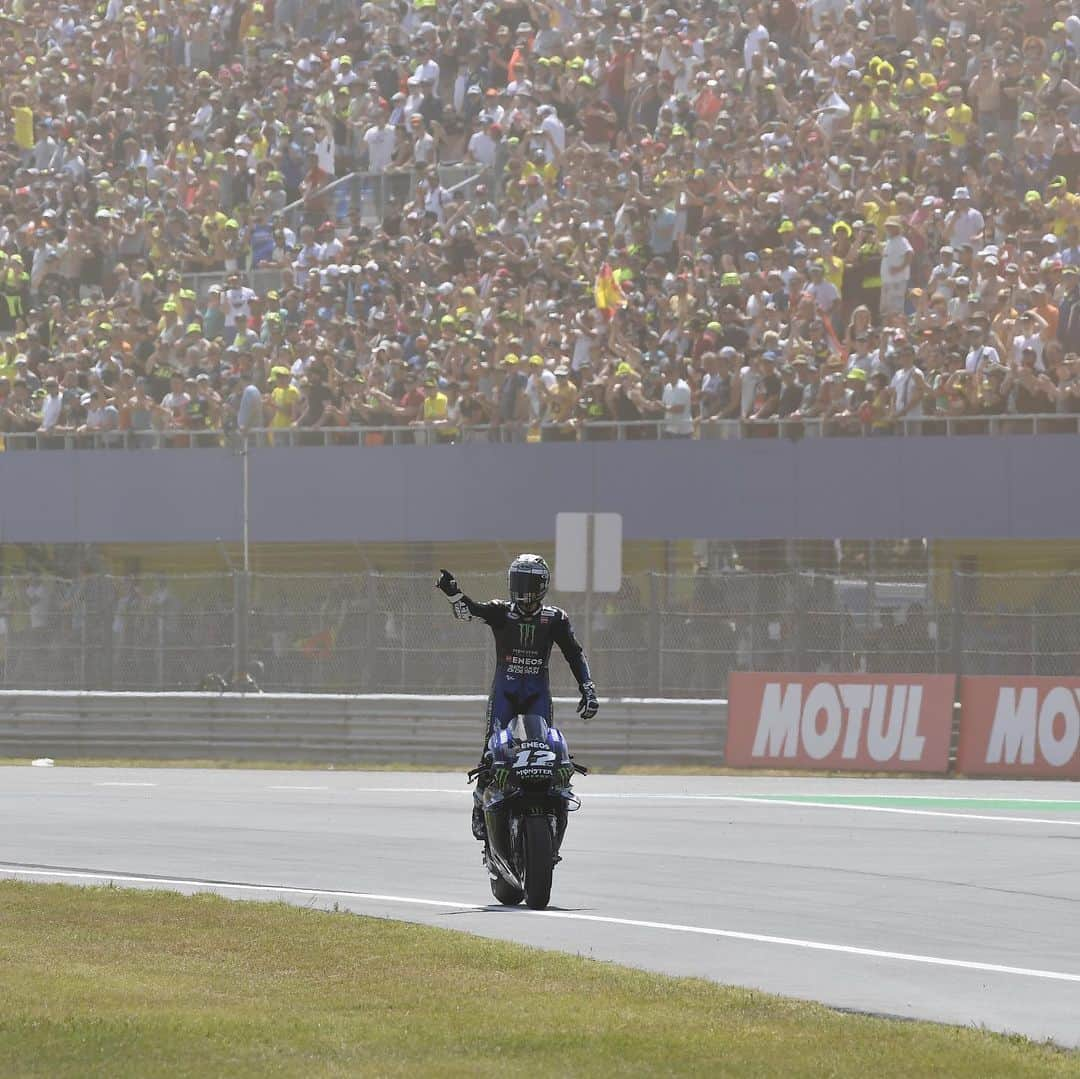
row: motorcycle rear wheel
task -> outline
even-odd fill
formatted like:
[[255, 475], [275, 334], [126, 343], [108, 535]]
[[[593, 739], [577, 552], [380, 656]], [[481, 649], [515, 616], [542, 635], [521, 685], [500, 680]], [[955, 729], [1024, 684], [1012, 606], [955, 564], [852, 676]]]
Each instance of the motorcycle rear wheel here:
[[554, 862], [554, 844], [550, 825], [546, 816], [525, 817], [523, 838], [524, 846], [524, 872], [523, 877], [525, 902], [530, 909], [541, 910], [549, 906]]

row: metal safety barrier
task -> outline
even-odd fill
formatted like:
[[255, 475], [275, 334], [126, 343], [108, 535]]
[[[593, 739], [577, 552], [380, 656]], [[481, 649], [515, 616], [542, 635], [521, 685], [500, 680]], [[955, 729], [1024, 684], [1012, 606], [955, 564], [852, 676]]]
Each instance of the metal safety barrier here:
[[[55, 691], [38, 693], [0, 692], [0, 757], [174, 759], [190, 759], [443, 765], [453, 768], [475, 764], [481, 750], [486, 696], [400, 695], [117, 693]], [[586, 726], [573, 715], [578, 698], [555, 698], [555, 723], [562, 721], [574, 758], [587, 765], [614, 767], [626, 764], [722, 764], [727, 726], [727, 701], [718, 699], [686, 700], [650, 698], [602, 699], [600, 715]]]
[[[415, 199], [418, 180], [430, 176], [437, 177], [439, 185], [452, 197], [486, 173], [480, 166], [461, 162], [451, 164], [440, 164], [431, 169], [418, 169], [412, 166], [392, 167], [380, 173], [358, 170], [337, 178], [307, 197], [295, 200], [280, 211], [280, 215], [297, 231], [305, 221], [315, 225], [328, 216], [339, 228], [355, 219], [370, 224], [382, 221], [389, 200], [404, 204]], [[326, 208], [314, 214], [308, 210], [312, 199]]]
[[[462, 162], [436, 165], [432, 174], [412, 167], [391, 168], [382, 173], [355, 171], [334, 179], [308, 197], [295, 200], [274, 213], [274, 218], [286, 222], [296, 234], [304, 224], [319, 224], [324, 220], [331, 220], [342, 235], [356, 224], [372, 225], [381, 221], [389, 201], [404, 205], [415, 199], [418, 181], [422, 175], [436, 175], [439, 184], [451, 198], [467, 198], [473, 184], [483, 179], [488, 180], [493, 196], [500, 188], [501, 172]], [[251, 267], [244, 265], [238, 271], [243, 282], [261, 295], [283, 284], [282, 269], [262, 265]], [[222, 268], [218, 270], [185, 272], [182, 276], [183, 286], [196, 292], [198, 301], [204, 302], [211, 285], [224, 285], [229, 271]]]
[[[1017, 414], [987, 417], [930, 417], [898, 420], [889, 430], [870, 430], [864, 426], [846, 427], [833, 420], [713, 420], [696, 422], [692, 431], [682, 435], [669, 431], [667, 420], [618, 421], [590, 419], [565, 423], [456, 424], [444, 421], [385, 426], [339, 426], [252, 428], [247, 432], [251, 446], [283, 448], [341, 446], [369, 448], [407, 445], [442, 446], [481, 442], [509, 443], [631, 441], [656, 441], [671, 438], [692, 438], [697, 440], [766, 439], [797, 441], [807, 438], [916, 437], [958, 437], [968, 435], [1075, 435], [1080, 433], [1080, 414]], [[170, 449], [239, 447], [241, 439], [233, 429], [171, 427], [137, 430], [79, 431], [60, 429], [0, 434], [0, 446], [10, 450], [45, 449]]]

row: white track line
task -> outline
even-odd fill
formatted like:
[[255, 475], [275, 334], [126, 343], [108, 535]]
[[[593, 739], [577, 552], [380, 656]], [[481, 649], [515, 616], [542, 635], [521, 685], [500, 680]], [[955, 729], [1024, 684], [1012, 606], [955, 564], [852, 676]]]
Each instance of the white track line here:
[[[786, 804], [827, 804], [831, 807], [845, 807], [852, 804], [847, 799], [878, 798], [900, 801], [968, 802], [977, 801], [996, 801], [1054, 805], [1064, 803], [1075, 804], [1080, 811], [1080, 797], [1040, 798], [992, 794], [982, 795], [897, 794], [872, 792], [834, 795], [813, 792], [788, 794], [782, 796], [767, 794], [730, 795], [678, 792], [600, 792], [586, 791], [585, 796], [592, 799], [719, 800], [745, 800]], [[346, 788], [349, 792], [370, 793], [418, 793], [471, 794], [471, 787], [449, 788], [379, 787]], [[803, 799], [814, 799], [805, 803]], [[836, 801], [828, 801], [835, 797]]]
[[[563, 911], [531, 911], [520, 909], [515, 911], [515, 916], [549, 918], [690, 934], [887, 960], [1073, 983], [1080, 983], [1080, 974], [882, 950], [769, 935], [645, 920], [612, 917]], [[489, 909], [472, 903], [326, 889], [311, 889], [260, 884], [221, 883], [187, 878], [169, 878], [76, 871], [63, 871], [36, 869], [32, 867], [0, 866], [0, 874], [33, 878], [50, 878], [189, 887], [213, 891], [265, 893], [356, 899], [370, 902], [419, 906], [482, 913]]]
[[[849, 812], [878, 813], [987, 822], [1044, 825], [1080, 828], [1080, 821], [1063, 818], [1039, 818], [970, 813], [947, 810], [918, 809], [895, 806], [873, 806], [852, 804], [847, 802], [812, 801], [778, 798], [772, 796], [629, 792], [589, 792], [584, 795], [585, 800], [699, 801], [705, 802], [749, 804], [760, 806], [780, 806], [790, 808], [835, 810]], [[470, 788], [425, 788], [370, 787], [366, 788], [349, 788], [341, 793], [472, 795]], [[313, 791], [331, 790], [328, 786], [279, 785], [266, 787], [270, 790]], [[94, 786], [117, 787], [155, 787], [155, 783], [133, 782], [97, 782]]]
[[753, 804], [759, 806], [777, 806], [840, 810], [857, 812], [884, 813], [966, 820], [1080, 827], [1080, 820], [1034, 818], [967, 813], [942, 810], [913, 809], [900, 807], [868, 806], [824, 801], [816, 802], [781, 799], [770, 797], [694, 795], [679, 796], [619, 794], [592, 794], [585, 797], [628, 799], [641, 798], [650, 799], [679, 798], [710, 801]]
[[[1034, 818], [899, 807], [857, 805], [844, 802], [808, 801], [778, 798], [771, 796], [662, 793], [582, 792], [582, 801], [600, 800], [693, 801], [750, 804], [761, 806], [779, 806], [795, 808], [840, 810], [844, 811], [895, 814], [1004, 823], [1050, 825], [1080, 828], [1080, 820], [1049, 818]], [[470, 789], [448, 788], [372, 788], [349, 788], [347, 793], [442, 794], [466, 795], [471, 793]]]

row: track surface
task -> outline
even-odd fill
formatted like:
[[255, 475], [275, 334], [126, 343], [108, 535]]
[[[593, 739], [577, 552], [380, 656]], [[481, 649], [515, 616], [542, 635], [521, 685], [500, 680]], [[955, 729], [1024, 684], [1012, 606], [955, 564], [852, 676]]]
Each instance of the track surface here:
[[417, 921], [677, 974], [700, 976], [859, 1010], [974, 1025], [1080, 1046], [1080, 788], [1070, 784], [701, 777], [589, 777], [576, 784], [585, 806], [571, 821], [553, 892], [553, 914], [493, 907], [476, 845], [468, 832], [469, 793], [458, 774], [0, 768], [0, 876], [216, 891], [236, 898], [277, 899]]

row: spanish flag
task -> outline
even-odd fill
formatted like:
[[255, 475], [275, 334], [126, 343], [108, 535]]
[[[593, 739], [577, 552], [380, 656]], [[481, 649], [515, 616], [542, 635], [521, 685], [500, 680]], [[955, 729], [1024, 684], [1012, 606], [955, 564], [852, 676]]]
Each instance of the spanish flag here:
[[596, 278], [594, 291], [596, 307], [605, 314], [606, 318], [611, 319], [619, 308], [626, 306], [627, 300], [609, 264], [605, 262], [602, 266]]

